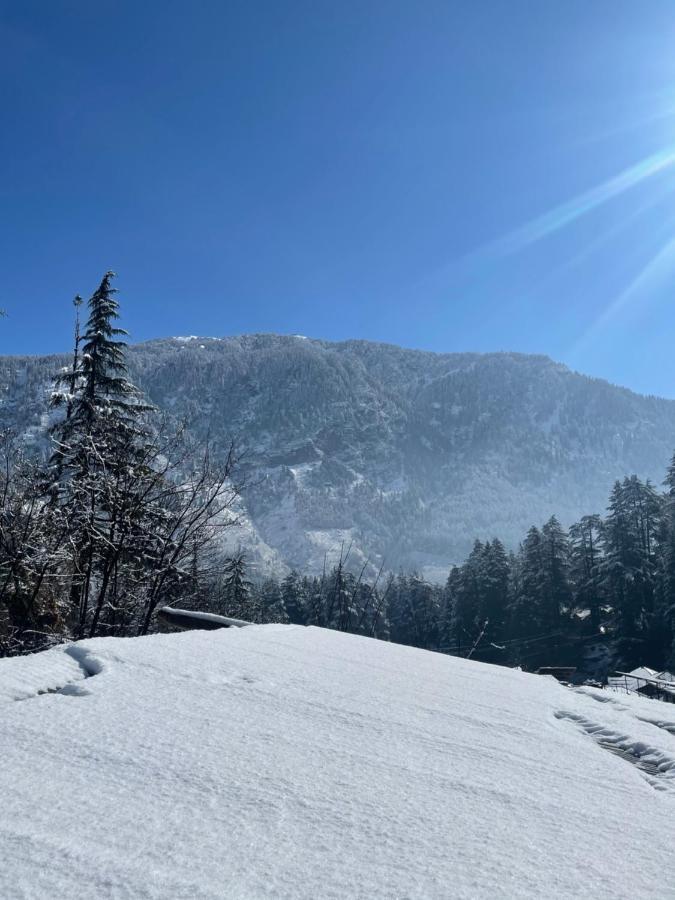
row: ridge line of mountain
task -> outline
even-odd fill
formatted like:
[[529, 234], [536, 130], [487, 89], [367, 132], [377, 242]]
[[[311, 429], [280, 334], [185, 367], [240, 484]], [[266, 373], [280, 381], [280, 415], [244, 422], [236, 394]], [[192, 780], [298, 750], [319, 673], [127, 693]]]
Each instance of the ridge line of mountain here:
[[[537, 362], [593, 383], [602, 384], [637, 397], [655, 400], [675, 405], [675, 399], [652, 393], [644, 393], [614, 382], [609, 379], [584, 373], [543, 353], [529, 353], [521, 351], [503, 350], [477, 351], [473, 350], [443, 351], [407, 347], [389, 342], [358, 338], [351, 338], [339, 341], [296, 334], [285, 334], [274, 332], [244, 332], [236, 334], [219, 336], [206, 336], [198, 335], [157, 337], [127, 344], [131, 354], [143, 349], [175, 343], [186, 345], [208, 342], [215, 344], [242, 344], [247, 341], [262, 340], [306, 341], [310, 345], [340, 351], [347, 351], [354, 348], [373, 348], [426, 358], [452, 361], [472, 359], [476, 361], [508, 359]], [[27, 361], [31, 360], [68, 359], [71, 351], [65, 350], [60, 352], [28, 354], [0, 354], [1, 360]]]

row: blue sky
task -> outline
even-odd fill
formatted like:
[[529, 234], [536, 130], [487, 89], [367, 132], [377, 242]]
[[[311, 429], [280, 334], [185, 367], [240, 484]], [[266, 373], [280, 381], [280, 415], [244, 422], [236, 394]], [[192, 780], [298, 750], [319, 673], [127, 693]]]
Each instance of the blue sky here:
[[0, 0], [0, 304], [9, 314], [0, 325], [0, 352], [39, 353], [69, 348], [73, 293], [89, 294], [107, 267], [117, 271], [125, 322], [135, 340], [177, 334], [221, 335], [253, 331], [297, 333], [330, 339], [365, 338], [436, 350], [510, 350], [545, 353], [578, 369], [642, 391], [675, 396], [675, 5], [669, 0], [453, 0], [340, 0], [205, 0], [201, 2], [98, 0]]

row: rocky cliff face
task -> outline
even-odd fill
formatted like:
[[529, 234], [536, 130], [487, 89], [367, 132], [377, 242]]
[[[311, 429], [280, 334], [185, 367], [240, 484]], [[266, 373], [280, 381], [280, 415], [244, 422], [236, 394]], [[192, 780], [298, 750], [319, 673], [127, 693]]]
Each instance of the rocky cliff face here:
[[[514, 354], [434, 354], [361, 341], [331, 343], [294, 336], [254, 335], [221, 339], [179, 338], [153, 341], [130, 349], [130, 372], [156, 405], [175, 416], [188, 417], [195, 432], [213, 437], [224, 449], [232, 437], [247, 453], [241, 471], [250, 477], [244, 495], [244, 527], [235, 539], [251, 548], [260, 570], [288, 566], [316, 569], [350, 543], [352, 565], [366, 558], [392, 569], [416, 567], [439, 575], [465, 555], [474, 538], [499, 536], [514, 547], [529, 526], [555, 513], [567, 524], [585, 512], [603, 511], [613, 480], [633, 472], [660, 482], [675, 445], [675, 402], [647, 397], [577, 374], [545, 357]], [[50, 376], [64, 362], [59, 358], [0, 358], [0, 424], [16, 427], [30, 443], [42, 440]]]

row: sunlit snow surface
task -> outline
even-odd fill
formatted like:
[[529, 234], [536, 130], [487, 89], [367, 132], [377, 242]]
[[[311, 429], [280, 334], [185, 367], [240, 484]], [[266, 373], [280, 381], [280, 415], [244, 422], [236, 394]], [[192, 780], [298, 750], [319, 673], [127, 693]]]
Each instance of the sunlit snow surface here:
[[[0, 661], [0, 897], [5, 898], [243, 898], [254, 897], [353, 898], [675, 898], [675, 706], [595, 692], [571, 691], [546, 678], [312, 628], [271, 625], [219, 632], [89, 641], [26, 658]], [[606, 748], [617, 740], [651, 760], [648, 774]]]

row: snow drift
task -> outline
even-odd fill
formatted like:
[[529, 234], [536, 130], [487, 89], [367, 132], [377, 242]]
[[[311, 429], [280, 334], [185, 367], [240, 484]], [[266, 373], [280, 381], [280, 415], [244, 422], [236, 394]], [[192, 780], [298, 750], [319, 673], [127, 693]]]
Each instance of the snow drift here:
[[591, 690], [572, 691], [546, 678], [319, 629], [274, 625], [133, 639], [100, 639], [62, 647], [31, 657], [0, 661], [0, 896], [7, 898], [113, 897], [117, 898], [330, 897], [408, 898], [579, 897], [610, 898], [675, 897], [675, 857], [672, 834], [675, 811], [675, 707]]

